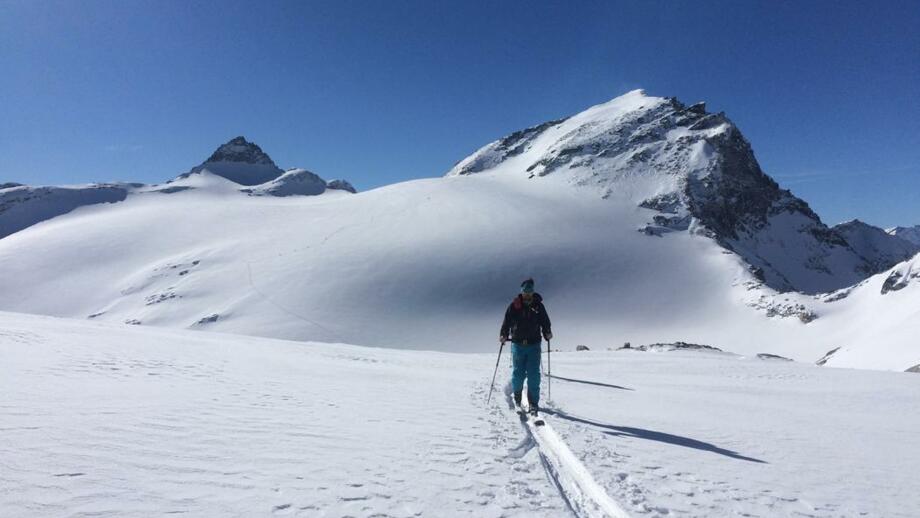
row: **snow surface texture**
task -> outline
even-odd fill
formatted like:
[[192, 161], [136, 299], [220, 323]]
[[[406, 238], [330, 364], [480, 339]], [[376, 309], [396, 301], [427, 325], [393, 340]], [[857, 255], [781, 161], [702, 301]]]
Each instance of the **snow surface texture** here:
[[746, 139], [724, 113], [708, 114], [702, 102], [688, 107], [673, 98], [651, 97], [639, 89], [574, 116], [520, 131], [485, 146], [456, 165], [447, 176], [463, 176], [487, 171], [533, 179], [549, 175], [565, 176], [571, 184], [596, 186], [605, 198], [610, 197], [651, 210], [648, 222], [639, 228], [651, 236], [686, 230], [705, 232], [749, 263], [756, 275], [773, 288], [783, 291], [825, 292], [851, 285], [871, 274], [888, 268], [909, 256], [900, 256], [878, 265], [862, 257], [840, 235], [825, 226], [807, 204], [779, 186], [761, 170]]
[[[920, 506], [914, 475], [920, 459], [920, 415], [915, 410], [920, 391], [915, 374], [843, 370], [699, 351], [554, 353], [551, 403], [544, 401], [548, 434], [535, 440], [502, 398], [484, 403], [496, 353], [479, 355], [390, 350], [276, 340], [0, 313], [0, 353], [5, 371], [0, 378], [0, 516], [120, 515], [147, 516], [180, 513], [197, 516], [392, 516], [558, 517], [588, 509], [565, 481], [577, 479], [633, 516], [710, 516], [912, 517]], [[506, 353], [500, 366], [499, 387], [507, 382], [510, 363]], [[546, 463], [565, 449], [573, 455], [565, 464]]]

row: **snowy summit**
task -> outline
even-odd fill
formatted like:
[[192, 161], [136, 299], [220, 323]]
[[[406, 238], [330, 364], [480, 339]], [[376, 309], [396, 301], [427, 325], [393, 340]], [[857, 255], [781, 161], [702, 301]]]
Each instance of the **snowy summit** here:
[[208, 171], [216, 175], [221, 176], [241, 185], [249, 186], [262, 184], [276, 179], [284, 173], [259, 146], [239, 136], [218, 147], [206, 161], [192, 169], [187, 175]]

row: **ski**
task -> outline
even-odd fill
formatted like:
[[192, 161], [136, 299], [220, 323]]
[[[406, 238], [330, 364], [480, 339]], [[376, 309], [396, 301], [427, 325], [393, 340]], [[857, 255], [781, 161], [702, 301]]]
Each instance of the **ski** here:
[[531, 424], [538, 427], [545, 424], [544, 420], [536, 414], [530, 412], [529, 410], [522, 407], [516, 406], [515, 410], [522, 422], [526, 424]]

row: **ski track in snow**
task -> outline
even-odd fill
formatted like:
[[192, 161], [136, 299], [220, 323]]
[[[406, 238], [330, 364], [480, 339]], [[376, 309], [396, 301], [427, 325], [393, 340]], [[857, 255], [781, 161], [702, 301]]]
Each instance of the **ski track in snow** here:
[[[546, 415], [540, 416], [544, 423], [538, 426], [530, 419], [522, 420], [522, 424], [531, 445], [537, 448], [544, 468], [571, 512], [581, 518], [628, 518], [626, 511], [617, 503], [611, 499], [546, 420]], [[503, 391], [509, 408], [514, 412], [514, 405], [511, 394], [512, 390], [509, 382], [505, 386]]]
[[[390, 517], [440, 516], [503, 517], [616, 516], [605, 496], [635, 517], [703, 516], [912, 517], [920, 502], [913, 488], [919, 449], [916, 406], [920, 391], [914, 374], [851, 371], [702, 353], [583, 352], [553, 356], [553, 401], [546, 402], [544, 430], [531, 433], [504, 404], [485, 404], [495, 356], [402, 351], [129, 326], [0, 313], [0, 516], [245, 516]], [[503, 358], [498, 388], [509, 379], [508, 360]]]
[[[6, 373], [0, 383], [0, 516], [141, 516], [175, 514], [222, 516], [288, 515], [338, 517], [471, 516], [475, 517], [558, 516], [566, 511], [534, 455], [514, 459], [506, 454], [521, 435], [516, 423], [499, 418], [484, 407], [484, 383], [472, 375], [487, 364], [467, 358], [457, 364], [458, 377], [443, 379], [455, 360], [449, 356], [425, 358], [420, 366], [413, 357], [375, 349], [307, 344], [276, 344], [228, 336], [175, 345], [167, 336], [150, 341], [139, 334], [120, 332], [115, 340], [101, 344], [77, 331], [72, 337], [3, 329], [0, 338]], [[433, 363], [435, 378], [425, 382], [424, 365]]]

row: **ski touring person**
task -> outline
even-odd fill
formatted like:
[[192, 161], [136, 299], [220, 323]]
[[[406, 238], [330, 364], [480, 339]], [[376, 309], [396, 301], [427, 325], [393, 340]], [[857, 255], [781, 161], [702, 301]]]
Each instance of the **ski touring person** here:
[[507, 308], [500, 332], [500, 340], [501, 346], [510, 339], [512, 343], [512, 358], [513, 364], [512, 383], [515, 405], [521, 410], [523, 388], [526, 377], [530, 415], [536, 416], [539, 408], [541, 365], [541, 338], [552, 339], [551, 323], [540, 294], [534, 292], [534, 280], [530, 278], [522, 282], [520, 292]]

